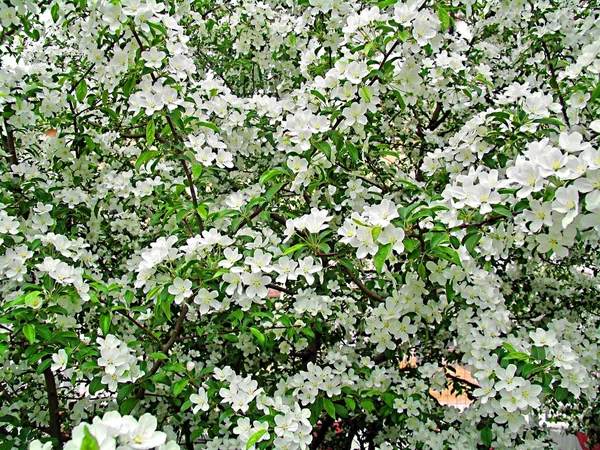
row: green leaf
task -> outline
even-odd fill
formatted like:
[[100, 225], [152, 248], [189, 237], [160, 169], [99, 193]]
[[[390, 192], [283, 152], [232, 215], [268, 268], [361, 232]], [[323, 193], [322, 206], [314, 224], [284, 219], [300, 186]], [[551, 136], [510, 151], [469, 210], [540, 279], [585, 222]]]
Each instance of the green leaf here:
[[509, 209], [504, 206], [500, 205], [495, 205], [492, 207], [493, 211], [500, 215], [504, 216], [511, 219], [513, 218], [513, 214], [512, 213]]
[[180, 412], [184, 412], [188, 409], [193, 406], [193, 403], [191, 401], [187, 400], [188, 401], [185, 401], [181, 407]]
[[546, 359], [546, 355], [545, 348], [541, 347], [533, 346], [531, 349], [531, 354], [534, 360], [543, 361]]
[[166, 354], [159, 352], [153, 352], [155, 353], [151, 353], [149, 356], [151, 359], [166, 360], [168, 359], [168, 356]]
[[39, 374], [43, 373], [46, 369], [50, 367], [52, 363], [52, 359], [48, 358], [44, 360], [43, 360], [40, 365], [36, 368], [36, 372]]
[[176, 396], [176, 397], [186, 388], [190, 381], [188, 378], [182, 378], [174, 384], [172, 388], [174, 396]]
[[599, 83], [594, 90], [591, 95], [590, 99], [590, 103], [594, 102], [599, 96], [600, 98], [600, 83]]
[[221, 133], [221, 129], [214, 124], [209, 122], [198, 121], [200, 122], [196, 122], [197, 125], [203, 127], [208, 128], [212, 130], [217, 133]]
[[377, 240], [380, 235], [382, 231], [382, 228], [378, 226], [376, 226], [371, 229], [371, 232], [373, 240], [373, 241], [377, 241]]
[[530, 364], [525, 364], [521, 369], [521, 375], [522, 377], [527, 379], [528, 378], [532, 375], [539, 372], [543, 371], [546, 367], [544, 365]]
[[353, 411], [354, 411], [355, 407], [356, 407], [356, 403], [354, 400], [354, 399], [347, 397], [348, 398], [344, 398], [344, 400], [346, 404], [348, 410]]
[[231, 342], [237, 343], [239, 341], [238, 337], [233, 334], [223, 334], [225, 335], [221, 335], [220, 337]]
[[136, 171], [139, 171], [140, 167], [142, 166], [152, 159], [153, 159], [160, 154], [158, 151], [153, 150], [151, 151], [146, 151], [140, 154], [136, 161], [135, 166]]
[[100, 328], [102, 332], [103, 336], [106, 336], [109, 332], [112, 320], [112, 315], [109, 313], [105, 313], [100, 316]]
[[248, 441], [246, 445], [246, 450], [247, 450], [254, 446], [262, 437], [262, 436], [268, 431], [264, 429], [260, 429], [251, 436]]
[[561, 402], [567, 398], [569, 394], [569, 391], [565, 388], [561, 387], [557, 387], [554, 392], [554, 395], [557, 401]]
[[332, 401], [326, 398], [323, 398], [323, 406], [324, 408], [331, 418], [336, 419], [336, 413], [335, 406]]
[[131, 76], [123, 85], [123, 92], [125, 96], [125, 97], [129, 97], [132, 90], [135, 85], [136, 80], [136, 76]]
[[450, 236], [450, 242], [451, 244], [454, 249], [458, 249], [460, 246], [460, 241], [457, 237], [453, 236]]
[[84, 437], [83, 437], [81, 445], [80, 450], [99, 450], [99, 445], [96, 438], [90, 433], [87, 426], [84, 426]]
[[441, 6], [438, 6], [437, 11], [438, 9], [438, 17], [441, 23], [440, 26], [442, 30], [442, 31], [446, 31], [450, 26], [450, 19], [451, 21], [449, 14], [447, 10]]
[[366, 103], [369, 103], [371, 100], [371, 96], [369, 90], [366, 86], [362, 86], [359, 92], [361, 97], [363, 98]]
[[288, 255], [293, 253], [297, 251], [306, 247], [306, 244], [300, 243], [290, 247], [283, 252], [283, 255]]
[[341, 417], [346, 418], [349, 416], [348, 410], [343, 405], [336, 403], [335, 405], [334, 403], [336, 414]]
[[378, 274], [382, 274], [383, 267], [390, 255], [392, 250], [392, 243], [388, 243], [388, 244], [380, 246], [378, 251], [374, 257], [374, 264]]
[[315, 147], [320, 151], [325, 154], [328, 159], [331, 160], [331, 156], [332, 152], [330, 144], [324, 141], [322, 142], [315, 143]]
[[58, 21], [59, 17], [59, 10], [60, 6], [58, 2], [54, 3], [51, 9], [51, 16], [53, 20], [54, 24], [55, 23]]
[[92, 395], [104, 389], [104, 385], [101, 381], [102, 377], [98, 376], [92, 380], [92, 381], [89, 386], [89, 393]]
[[315, 96], [324, 103], [327, 103], [327, 101], [325, 97], [321, 93], [316, 90], [310, 90], [311, 94]]
[[525, 361], [529, 359], [529, 355], [525, 353], [521, 352], [516, 352], [512, 353], [509, 353], [502, 358], [504, 360], [514, 360]]
[[484, 445], [489, 448], [491, 446], [493, 439], [493, 434], [492, 430], [488, 427], [484, 427], [481, 431], [480, 436], [481, 434], [481, 439]]
[[564, 128], [565, 125], [559, 120], [555, 118], [550, 117], [548, 118], [542, 118], [533, 120], [534, 123], [541, 123], [546, 124], [553, 125], [560, 129]]
[[473, 233], [467, 234], [463, 240], [463, 244], [464, 244], [471, 255], [475, 257], [476, 256], [475, 249], [476, 246], [480, 240], [482, 236], [480, 232], [475, 232]]
[[155, 130], [156, 132], [155, 124], [153, 119], [151, 119], [148, 123], [146, 127], [146, 138], [148, 146], [152, 145], [155, 139]]
[[372, 401], [368, 399], [365, 399], [360, 402], [361, 407], [367, 411], [368, 412], [369, 412], [373, 411], [375, 407]]
[[78, 84], [75, 91], [77, 100], [81, 103], [85, 98], [87, 96], [88, 88], [85, 79], [81, 79]]
[[136, 398], [128, 398], [128, 399], [124, 401], [120, 408], [120, 411], [122, 415], [126, 415], [130, 413], [134, 408], [138, 402], [139, 400]]
[[417, 271], [421, 279], [426, 280], [427, 280], [427, 271], [425, 265], [421, 262], [418, 266], [418, 267]]
[[118, 404], [121, 404], [125, 398], [129, 396], [134, 390], [137, 387], [133, 384], [125, 384], [120, 387], [119, 388], [117, 396], [117, 400]]
[[352, 160], [355, 165], [358, 161], [358, 150], [356, 146], [351, 142], [347, 141], [345, 147]]
[[275, 194], [284, 186], [288, 183], [286, 182], [282, 182], [280, 183], [274, 184], [265, 194], [265, 199], [270, 202]]
[[403, 30], [402, 32], [398, 33], [398, 38], [401, 42], [405, 42], [409, 39], [410, 35], [410, 32], [407, 30]]
[[257, 328], [251, 327], [249, 329], [252, 334], [256, 337], [261, 347], [265, 345], [266, 339], [263, 333], [258, 330]]
[[287, 172], [282, 168], [275, 168], [266, 172], [261, 176], [259, 180], [259, 184], [262, 186], [268, 181], [276, 176], [282, 174], [286, 174], [287, 176]]
[[35, 340], [36, 336], [36, 334], [35, 325], [31, 324], [28, 324], [23, 327], [23, 334], [32, 345]]

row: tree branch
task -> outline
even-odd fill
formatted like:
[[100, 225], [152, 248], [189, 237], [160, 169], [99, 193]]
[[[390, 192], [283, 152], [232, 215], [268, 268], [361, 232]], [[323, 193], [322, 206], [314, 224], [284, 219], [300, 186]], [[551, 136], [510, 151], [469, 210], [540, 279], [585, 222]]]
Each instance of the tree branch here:
[[50, 425], [50, 435], [60, 443], [63, 441], [60, 422], [59, 408], [58, 395], [54, 375], [50, 367], [43, 371], [48, 397], [48, 405]]
[[366, 285], [355, 276], [349, 268], [342, 264], [341, 266], [343, 271], [346, 273], [359, 288], [362, 292], [370, 298], [379, 302], [384, 302], [385, 300], [380, 296], [374, 292], [369, 289]]

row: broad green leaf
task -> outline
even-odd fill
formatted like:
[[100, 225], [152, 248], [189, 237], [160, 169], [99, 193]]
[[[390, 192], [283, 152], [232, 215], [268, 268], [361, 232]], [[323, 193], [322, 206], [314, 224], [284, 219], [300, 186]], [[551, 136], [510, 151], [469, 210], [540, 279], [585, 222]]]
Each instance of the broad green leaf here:
[[128, 399], [124, 401], [120, 408], [120, 412], [124, 415], [128, 415], [134, 408], [138, 402], [139, 400], [136, 398], [128, 398]]
[[152, 151], [148, 151], [142, 152], [136, 161], [135, 166], [136, 171], [139, 171], [140, 167], [156, 157], [161, 153], [155, 150], [150, 150]]
[[55, 2], [51, 8], [51, 16], [53, 20], [54, 24], [55, 23], [58, 21], [59, 17], [59, 10], [60, 6], [58, 2]]
[[299, 243], [287, 249], [283, 252], [284, 255], [288, 255], [293, 253], [297, 251], [306, 247], [306, 244], [300, 243]]
[[373, 411], [375, 407], [372, 401], [368, 399], [365, 399], [360, 402], [361, 407], [367, 411], [368, 412], [369, 412]]
[[509, 209], [502, 205], [495, 205], [492, 207], [494, 212], [498, 214], [508, 218], [510, 219], [514, 218], [512, 213]]
[[96, 438], [90, 433], [88, 427], [84, 425], [84, 435], [80, 449], [81, 450], [99, 450], [99, 445]]
[[190, 381], [188, 378], [182, 378], [174, 384], [172, 388], [174, 396], [176, 397], [186, 388]]
[[217, 133], [221, 133], [221, 131], [219, 127], [212, 123], [208, 122], [205, 122], [199, 121], [194, 123], [198, 124], [196, 125], [203, 127], [208, 128], [212, 130]]
[[356, 164], [358, 161], [358, 157], [359, 155], [357, 147], [351, 142], [347, 141], [345, 147], [348, 153], [351, 157], [353, 163]]
[[85, 79], [81, 79], [78, 84], [75, 91], [77, 100], [81, 103], [86, 98], [88, 90], [87, 84]]
[[468, 234], [463, 239], [463, 243], [466, 247], [469, 252], [472, 256], [476, 256], [475, 252], [475, 248], [482, 236], [483, 235], [479, 232], [476, 232]]
[[336, 413], [335, 406], [332, 401], [326, 398], [323, 398], [323, 406], [327, 413], [334, 419], [336, 418]]
[[320, 151], [325, 154], [329, 161], [330, 159], [331, 161], [331, 156], [332, 152], [331, 147], [329, 143], [325, 141], [315, 143], [315, 147]]
[[546, 355], [545, 348], [541, 347], [533, 346], [531, 349], [531, 354], [534, 360], [543, 361], [546, 359]]
[[384, 266], [391, 253], [392, 249], [392, 244], [388, 242], [388, 244], [380, 246], [378, 251], [374, 257], [374, 263], [377, 273], [381, 274], [383, 270], [383, 266]]
[[188, 400], [184, 402], [180, 410], [181, 413], [185, 412], [185, 411], [193, 406], [193, 403], [190, 401]]
[[569, 394], [569, 391], [565, 388], [561, 387], [557, 387], [554, 392], [554, 395], [557, 401], [561, 402], [567, 398]]
[[146, 127], [146, 139], [148, 146], [152, 145], [155, 139], [155, 131], [156, 133], [155, 123], [153, 119], [152, 120], [151, 118]]
[[440, 26], [442, 31], [446, 31], [450, 26], [450, 19], [451, 21], [448, 11], [443, 7], [438, 5], [437, 9], [438, 13], [438, 17], [440, 21]]
[[101, 382], [101, 376], [96, 376], [92, 381], [89, 386], [89, 393], [92, 395], [104, 389], [105, 385]]
[[327, 101], [325, 97], [321, 93], [316, 90], [310, 90], [311, 94], [315, 96], [324, 103], [327, 103]]
[[590, 99], [590, 103], [593, 103], [596, 99], [600, 97], [600, 83], [599, 83], [594, 90], [591, 95]]
[[109, 332], [112, 320], [112, 315], [109, 313], [105, 313], [100, 316], [100, 328], [102, 332], [103, 336], [106, 336]]
[[264, 429], [260, 429], [251, 436], [248, 441], [246, 445], [246, 450], [247, 450], [254, 446], [262, 437], [262, 436], [268, 431]]
[[285, 169], [281, 168], [277, 168], [269, 170], [262, 175], [259, 180], [259, 184], [262, 186], [268, 181], [278, 175], [285, 174], [287, 175], [287, 171]]
[[251, 333], [255, 336], [258, 341], [260, 345], [260, 346], [264, 346], [266, 339], [263, 333], [258, 330], [257, 328], [251, 327], [249, 329]]
[[481, 439], [484, 445], [489, 448], [491, 446], [493, 439], [493, 434], [492, 430], [488, 427], [485, 427], [480, 431]]
[[28, 324], [23, 327], [23, 333], [24, 335], [30, 343], [34, 343], [36, 336], [36, 332], [35, 325], [31, 324]]
[[371, 96], [368, 87], [364, 86], [359, 90], [361, 96], [367, 104], [368, 103], [371, 101]]
[[349, 410], [353, 412], [356, 406], [356, 402], [352, 398], [346, 397], [344, 400], [348, 409]]
[[43, 372], [51, 366], [53, 361], [49, 358], [47, 358], [42, 361], [36, 369], [36, 372], [39, 374], [43, 373]]

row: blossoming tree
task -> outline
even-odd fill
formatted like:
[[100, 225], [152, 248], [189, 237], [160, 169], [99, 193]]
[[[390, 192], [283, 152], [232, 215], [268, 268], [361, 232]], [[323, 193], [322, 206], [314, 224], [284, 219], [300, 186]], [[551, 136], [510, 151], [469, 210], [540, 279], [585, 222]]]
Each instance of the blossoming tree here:
[[[596, 421], [600, 355], [599, 255], [600, 215], [600, 26], [597, 1], [551, 0], [419, 0], [399, 1], [285, 0], [4, 0], [0, 6], [0, 96], [2, 140], [0, 170], [0, 449], [181, 449], [539, 449], [552, 447], [542, 421], [584, 415]], [[446, 389], [468, 397], [471, 405], [463, 411], [439, 403], [435, 394]], [[456, 375], [458, 367], [469, 369], [473, 382]]]

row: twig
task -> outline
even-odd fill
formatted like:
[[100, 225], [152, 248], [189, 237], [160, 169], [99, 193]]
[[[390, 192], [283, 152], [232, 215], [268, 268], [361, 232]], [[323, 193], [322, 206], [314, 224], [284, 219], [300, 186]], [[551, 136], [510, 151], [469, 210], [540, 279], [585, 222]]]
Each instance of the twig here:
[[386, 301], [380, 296], [371, 290], [361, 281], [355, 276], [349, 268], [342, 264], [341, 266], [343, 271], [347, 274], [363, 293], [372, 299], [381, 302]]

